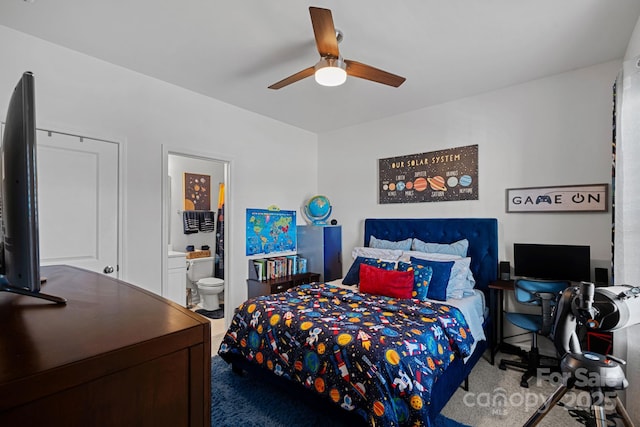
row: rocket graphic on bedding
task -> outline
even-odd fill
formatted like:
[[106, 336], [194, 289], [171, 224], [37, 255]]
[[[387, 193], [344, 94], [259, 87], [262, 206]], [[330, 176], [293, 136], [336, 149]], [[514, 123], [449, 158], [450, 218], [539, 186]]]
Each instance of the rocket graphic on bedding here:
[[432, 386], [439, 376], [455, 358], [468, 356], [474, 339], [461, 312], [455, 307], [429, 301], [425, 302], [359, 293], [326, 284], [308, 284], [291, 289], [284, 293], [259, 297], [246, 301], [237, 309], [219, 350], [221, 358], [232, 354], [239, 355], [277, 375], [299, 383], [342, 408], [358, 413], [373, 426], [426, 425]]

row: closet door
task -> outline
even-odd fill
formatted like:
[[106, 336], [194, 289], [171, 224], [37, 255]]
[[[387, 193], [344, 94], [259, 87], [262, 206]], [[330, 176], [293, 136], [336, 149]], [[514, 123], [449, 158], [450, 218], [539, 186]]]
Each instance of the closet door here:
[[118, 278], [118, 212], [119, 208], [118, 185], [118, 145], [114, 143], [38, 130], [37, 137], [38, 198], [40, 250], [41, 265], [63, 264], [76, 266]]

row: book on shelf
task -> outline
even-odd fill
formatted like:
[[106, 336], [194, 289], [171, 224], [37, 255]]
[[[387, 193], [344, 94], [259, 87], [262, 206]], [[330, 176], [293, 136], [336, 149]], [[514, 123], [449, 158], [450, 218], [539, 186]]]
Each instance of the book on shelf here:
[[297, 266], [298, 274], [306, 273], [307, 271], [307, 259], [299, 256], [297, 258]]
[[272, 279], [280, 278], [293, 275], [305, 273], [307, 272], [307, 260], [297, 255], [288, 255], [266, 258], [254, 259], [252, 262], [256, 272], [256, 279], [262, 281]]
[[289, 275], [293, 275], [297, 274], [298, 269], [297, 266], [297, 260], [298, 256], [296, 255], [290, 255], [286, 257], [287, 259], [287, 274]]
[[266, 279], [266, 259], [254, 259], [253, 262], [257, 275], [257, 279], [261, 281]]

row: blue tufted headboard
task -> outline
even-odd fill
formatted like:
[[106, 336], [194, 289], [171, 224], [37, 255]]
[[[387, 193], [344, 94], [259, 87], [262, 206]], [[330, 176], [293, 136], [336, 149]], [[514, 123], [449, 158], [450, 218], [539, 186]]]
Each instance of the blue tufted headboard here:
[[370, 218], [365, 220], [364, 246], [369, 246], [370, 236], [374, 236], [379, 239], [397, 241], [409, 238], [417, 238], [425, 242], [444, 243], [451, 243], [464, 238], [468, 239], [469, 243], [468, 256], [472, 258], [470, 267], [476, 281], [476, 288], [481, 289], [487, 294], [489, 283], [497, 279], [498, 271], [498, 242], [497, 219], [493, 218], [450, 218], [384, 219]]

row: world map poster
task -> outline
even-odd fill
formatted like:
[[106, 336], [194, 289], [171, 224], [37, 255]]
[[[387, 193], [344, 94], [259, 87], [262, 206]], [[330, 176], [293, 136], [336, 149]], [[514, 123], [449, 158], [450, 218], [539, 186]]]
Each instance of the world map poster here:
[[478, 199], [478, 144], [430, 152], [379, 159], [379, 204], [404, 203], [414, 203]]
[[253, 255], [292, 251], [296, 251], [296, 211], [274, 211], [263, 209], [247, 209], [246, 214], [246, 256]]

